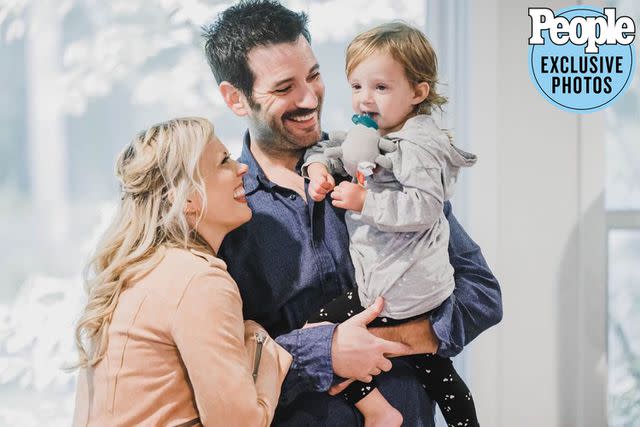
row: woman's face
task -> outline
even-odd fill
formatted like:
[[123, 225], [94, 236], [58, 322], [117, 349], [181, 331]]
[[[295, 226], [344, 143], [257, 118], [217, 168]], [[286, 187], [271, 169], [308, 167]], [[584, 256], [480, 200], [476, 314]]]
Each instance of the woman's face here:
[[213, 140], [205, 146], [198, 167], [203, 180], [207, 200], [205, 207], [200, 196], [195, 192], [188, 204], [188, 210], [195, 214], [195, 219], [203, 212], [196, 229], [208, 241], [214, 235], [225, 234], [243, 224], [251, 219], [252, 213], [245, 198], [242, 178], [248, 168], [245, 164], [239, 163], [232, 159], [228, 151], [215, 135]]

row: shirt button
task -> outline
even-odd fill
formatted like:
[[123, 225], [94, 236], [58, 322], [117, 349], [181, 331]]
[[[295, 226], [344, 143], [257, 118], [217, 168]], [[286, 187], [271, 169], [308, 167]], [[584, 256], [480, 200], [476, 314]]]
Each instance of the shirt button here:
[[297, 197], [297, 195], [295, 194], [290, 194], [289, 196], [290, 200], [295, 200]]

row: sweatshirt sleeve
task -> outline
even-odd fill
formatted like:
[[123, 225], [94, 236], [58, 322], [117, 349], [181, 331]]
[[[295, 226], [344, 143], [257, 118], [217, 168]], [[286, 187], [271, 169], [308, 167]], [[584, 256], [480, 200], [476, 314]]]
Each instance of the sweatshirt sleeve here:
[[208, 272], [194, 275], [179, 302], [173, 323], [172, 334], [188, 373], [194, 391], [196, 403], [202, 424], [206, 426], [268, 426], [272, 421], [280, 393], [280, 388], [291, 362], [291, 356], [268, 336], [263, 347], [259, 374], [255, 383], [252, 376], [252, 370], [254, 354], [249, 354], [245, 345], [245, 327], [242, 315], [242, 304], [237, 286], [226, 272], [213, 269]]
[[393, 172], [398, 182], [403, 186], [400, 190], [386, 189], [379, 191], [367, 191], [365, 201], [361, 214], [362, 220], [385, 232], [416, 232], [428, 229], [441, 217], [445, 197], [440, 164], [430, 153], [415, 144], [401, 140], [398, 145], [398, 150], [388, 155], [393, 161]]
[[326, 167], [328, 172], [332, 175], [348, 176], [347, 172], [345, 171], [343, 163], [340, 158], [330, 158], [325, 155], [325, 148], [341, 147], [341, 141], [327, 139], [322, 141], [321, 141], [307, 149], [304, 156], [304, 162], [301, 169], [301, 172], [304, 177], [308, 177], [307, 168], [312, 163], [321, 163]]

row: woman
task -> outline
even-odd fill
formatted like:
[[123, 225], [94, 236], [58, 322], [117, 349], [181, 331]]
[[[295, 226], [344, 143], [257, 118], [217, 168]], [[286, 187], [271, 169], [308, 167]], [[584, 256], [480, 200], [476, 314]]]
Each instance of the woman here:
[[204, 119], [186, 117], [159, 124], [140, 134], [119, 156], [115, 171], [123, 186], [119, 212], [103, 238], [89, 267], [93, 274], [88, 282], [88, 302], [75, 332], [80, 355], [80, 372], [74, 426], [197, 426], [201, 425], [248, 426], [267, 426], [271, 422], [291, 357], [254, 322], [243, 322], [240, 294], [223, 261], [215, 257], [225, 234], [252, 218], [243, 193], [242, 178], [248, 167], [234, 161], [214, 134], [212, 125]]

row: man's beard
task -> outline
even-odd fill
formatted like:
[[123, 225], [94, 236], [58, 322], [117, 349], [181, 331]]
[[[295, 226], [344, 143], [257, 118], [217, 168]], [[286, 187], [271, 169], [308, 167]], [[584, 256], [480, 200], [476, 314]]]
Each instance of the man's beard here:
[[[320, 122], [322, 98], [319, 98], [317, 109], [299, 109], [288, 112], [279, 118], [273, 116], [265, 118], [261, 111], [261, 105], [250, 100], [249, 102], [253, 113], [249, 116], [250, 123], [250, 127], [253, 137], [263, 150], [276, 154], [284, 154], [290, 152], [299, 152], [315, 144], [321, 139]], [[317, 134], [309, 134], [302, 140], [289, 132], [284, 125], [284, 121], [288, 118], [298, 116], [302, 116], [317, 111], [318, 130]]]

